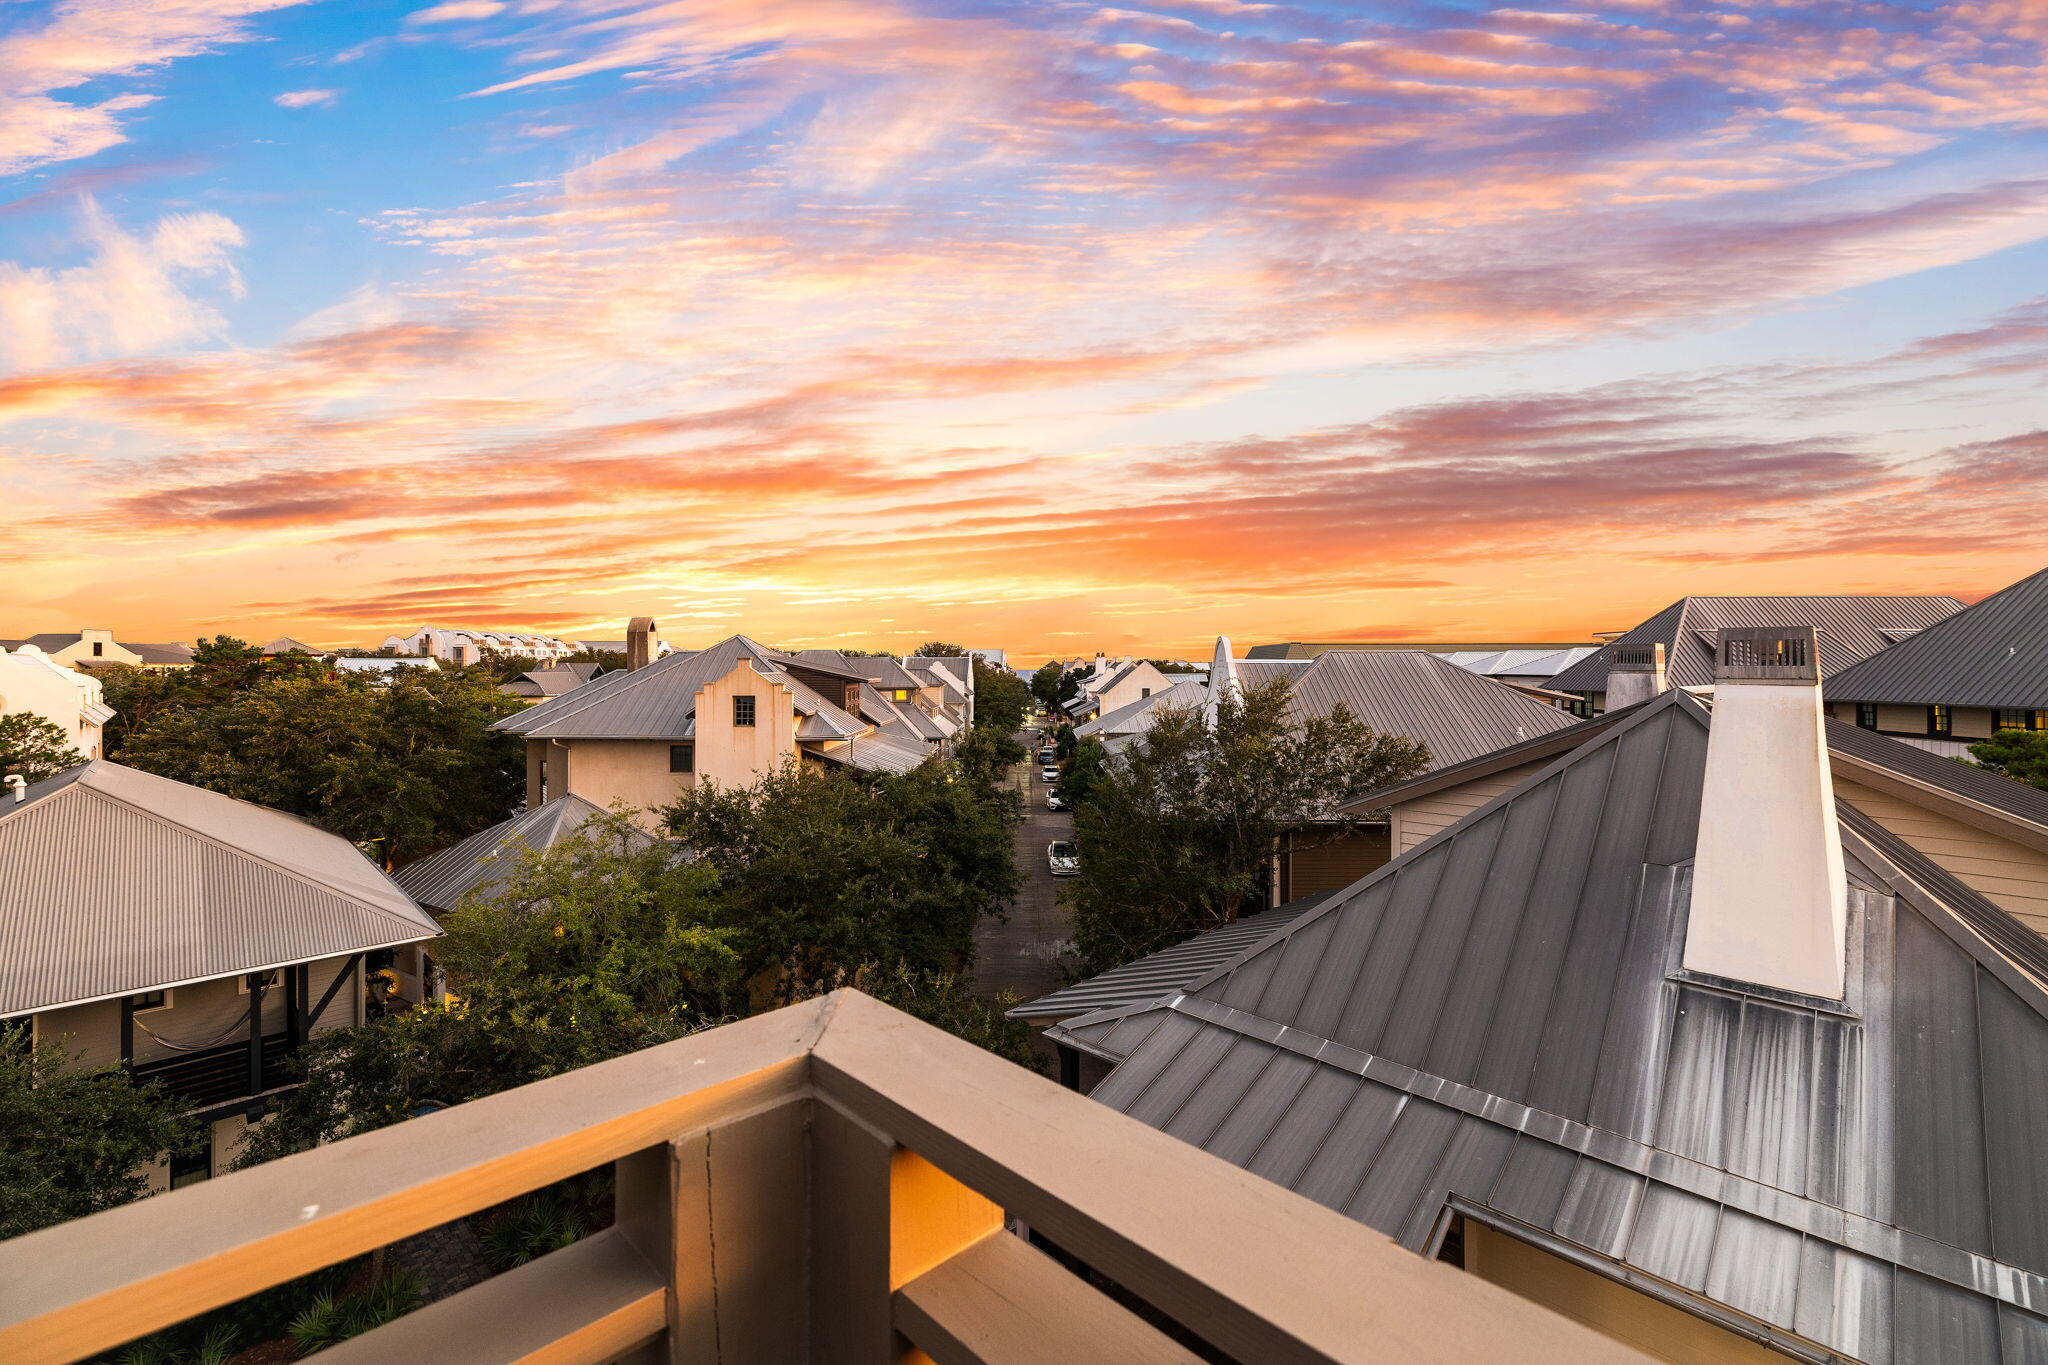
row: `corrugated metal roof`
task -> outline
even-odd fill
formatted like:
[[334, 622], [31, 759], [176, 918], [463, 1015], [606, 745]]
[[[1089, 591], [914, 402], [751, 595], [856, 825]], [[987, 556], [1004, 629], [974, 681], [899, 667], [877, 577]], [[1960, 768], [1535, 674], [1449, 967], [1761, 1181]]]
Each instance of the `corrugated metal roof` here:
[[[1890, 646], [1899, 632], [1926, 628], [1963, 609], [1953, 596], [1815, 596], [1689, 597], [1678, 600], [1618, 638], [1610, 647], [1658, 643], [1666, 646], [1668, 679], [1672, 687], [1713, 685], [1713, 659], [1718, 631], [1731, 628], [1805, 624], [1816, 627], [1823, 676], [1829, 675]], [[1545, 687], [1564, 692], [1605, 692], [1608, 651], [1603, 649], [1550, 678]]]
[[929, 746], [876, 732], [865, 734], [841, 741], [829, 742], [812, 751], [819, 757], [860, 770], [902, 774], [911, 771], [934, 755]]
[[2048, 708], [2048, 569], [2044, 569], [1845, 669], [1829, 679], [1824, 690], [1831, 701], [1924, 704], [2023, 709]]
[[1433, 767], [1458, 762], [1546, 733], [1571, 727], [1579, 718], [1420, 650], [1326, 651], [1294, 678], [1289, 710], [1298, 718], [1327, 715], [1340, 703], [1377, 732], [1415, 739], [1428, 746]]
[[[707, 684], [727, 675], [743, 661], [751, 660], [767, 669], [775, 669], [770, 652], [742, 636], [735, 636], [696, 653], [672, 653], [640, 669], [605, 674], [585, 686], [495, 723], [493, 728], [536, 738], [676, 739], [683, 737], [694, 712], [696, 693]], [[801, 686], [785, 676], [778, 680], [790, 686]]]
[[1508, 1219], [1594, 1266], [1707, 1311], [1734, 1311], [1788, 1348], [1900, 1365], [1967, 1360], [2002, 1365], [2048, 1358], [2048, 1194], [2037, 1152], [2048, 1123], [2048, 1001], [2036, 979], [2043, 954], [2005, 914], [1845, 805], [1842, 820], [1852, 906], [1851, 986], [1845, 1008], [1825, 1008], [1695, 980], [1674, 969], [1687, 906], [1709, 717], [1696, 701], [1676, 691], [1645, 705], [1557, 763], [1153, 1009], [1078, 1018], [1051, 1035], [1124, 1060], [1093, 1094], [1100, 1100], [1424, 1250], [1454, 1195], [1470, 1217]]
[[1208, 696], [1206, 683], [1202, 681], [1178, 682], [1165, 690], [1129, 703], [1076, 727], [1075, 736], [1081, 738], [1140, 733], [1149, 727], [1151, 714], [1158, 708], [1167, 707], [1198, 709], [1204, 705]]
[[1008, 1017], [1039, 1022], [1065, 1019], [1104, 1010], [1127, 1008], [1161, 999], [1182, 989], [1292, 922], [1297, 916], [1323, 903], [1334, 893], [1322, 891], [1234, 922], [1008, 1010]]
[[0, 804], [0, 1017], [432, 937], [440, 933], [430, 917], [351, 844], [296, 817], [100, 759], [30, 787], [26, 802]]
[[[518, 871], [523, 850], [545, 851], [603, 812], [597, 805], [573, 794], [564, 795], [518, 813], [451, 846], [406, 865], [393, 874], [393, 880], [419, 904], [441, 913], [452, 910], [465, 895], [476, 892], [487, 894]], [[634, 827], [630, 837], [639, 846], [653, 843], [653, 837]]]

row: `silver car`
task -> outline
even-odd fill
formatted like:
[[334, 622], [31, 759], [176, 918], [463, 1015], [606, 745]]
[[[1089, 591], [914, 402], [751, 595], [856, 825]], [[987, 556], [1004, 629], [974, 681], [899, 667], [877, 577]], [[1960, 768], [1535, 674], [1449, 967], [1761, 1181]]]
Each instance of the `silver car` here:
[[1062, 796], [1056, 791], [1050, 791], [1046, 799], [1046, 810], [1053, 812], [1064, 811], [1066, 807]]
[[1055, 764], [1043, 764], [1041, 768], [1041, 780], [1047, 783], [1055, 782], [1058, 778], [1060, 772]]
[[1073, 841], [1061, 840], [1048, 845], [1048, 862], [1051, 875], [1057, 877], [1078, 875], [1080, 868], [1080, 857], [1077, 845]]

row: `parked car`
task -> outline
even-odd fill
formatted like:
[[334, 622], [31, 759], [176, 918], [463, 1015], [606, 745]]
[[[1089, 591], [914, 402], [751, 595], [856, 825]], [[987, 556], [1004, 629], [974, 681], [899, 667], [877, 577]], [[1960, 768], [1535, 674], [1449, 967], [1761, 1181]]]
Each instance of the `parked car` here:
[[1048, 811], [1057, 812], [1065, 810], [1065, 803], [1057, 790], [1048, 792], [1046, 800], [1046, 807]]
[[1080, 858], [1077, 845], [1073, 842], [1064, 840], [1050, 843], [1047, 850], [1050, 874], [1056, 877], [1078, 875], [1080, 868]]
[[1049, 783], [1056, 781], [1059, 775], [1057, 765], [1048, 763], [1042, 765], [1040, 774], [1043, 781]]

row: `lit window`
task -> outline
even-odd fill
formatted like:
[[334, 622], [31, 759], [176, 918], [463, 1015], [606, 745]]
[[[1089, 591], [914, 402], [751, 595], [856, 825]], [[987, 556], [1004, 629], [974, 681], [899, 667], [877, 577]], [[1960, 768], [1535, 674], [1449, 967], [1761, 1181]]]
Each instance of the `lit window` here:
[[1931, 735], [1946, 735], [1950, 733], [1951, 723], [1950, 707], [1943, 704], [1933, 704], [1928, 707], [1928, 730]]
[[2006, 708], [1999, 708], [1994, 713], [1993, 730], [2039, 730], [2048, 729], [2048, 711]]
[[694, 744], [676, 744], [669, 747], [669, 772], [674, 773], [690, 773], [694, 771]]
[[1857, 726], [1873, 731], [1878, 729], [1878, 712], [1877, 705], [1873, 703], [1858, 703], [1857, 708]]
[[754, 727], [756, 723], [756, 698], [750, 695], [733, 697], [733, 724], [737, 727]]

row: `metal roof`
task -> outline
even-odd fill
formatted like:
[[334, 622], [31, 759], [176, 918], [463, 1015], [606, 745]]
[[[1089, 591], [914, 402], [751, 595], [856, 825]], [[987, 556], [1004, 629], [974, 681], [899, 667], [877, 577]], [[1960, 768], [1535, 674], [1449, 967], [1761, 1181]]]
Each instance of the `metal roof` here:
[[0, 1017], [435, 937], [440, 932], [429, 915], [351, 844], [294, 816], [98, 759], [34, 785], [23, 802], [0, 801]]
[[1545, 687], [1564, 692], [1605, 692], [1607, 685], [1608, 650], [1618, 646], [1661, 643], [1666, 647], [1668, 680], [1672, 687], [1711, 686], [1717, 632], [1730, 628], [1812, 624], [1817, 630], [1822, 676], [1828, 676], [1891, 645], [1909, 632], [1926, 628], [1963, 609], [1959, 600], [1945, 595], [1921, 596], [1829, 596], [1687, 597], [1673, 603], [1603, 648], [1550, 678]]
[[1446, 1206], [1502, 1225], [1641, 1289], [1758, 1334], [1807, 1360], [1839, 1356], [1891, 1365], [2048, 1361], [2048, 1200], [2037, 1151], [2048, 1122], [2048, 1003], [2040, 951], [2003, 912], [1843, 804], [1841, 823], [1851, 889], [1851, 987], [1844, 1005], [1827, 1007], [1689, 978], [1678, 967], [1710, 717], [1692, 697], [1671, 691], [1164, 1003], [1070, 1020], [1051, 1036], [1121, 1061], [1094, 1097], [1426, 1252]]
[[1037, 1022], [1056, 1021], [1107, 1009], [1119, 1009], [1163, 999], [1232, 960], [1329, 898], [1334, 892], [1319, 892], [1239, 920], [1008, 1010], [1007, 1017]]
[[[548, 699], [521, 713], [495, 723], [493, 728], [536, 738], [674, 739], [683, 737], [694, 712], [696, 693], [705, 685], [725, 676], [744, 660], [779, 673], [769, 651], [742, 636], [735, 636], [692, 654], [672, 653], [638, 670], [611, 672], [567, 694]], [[801, 685], [784, 675], [777, 680], [792, 687]]]
[[[520, 812], [445, 849], [413, 861], [393, 874], [393, 881], [421, 905], [442, 913], [453, 909], [464, 896], [474, 892], [489, 893], [518, 871], [523, 850], [543, 851], [571, 835], [591, 819], [604, 813], [600, 806], [569, 793]], [[638, 846], [651, 844], [654, 837], [633, 826], [628, 837]]]
[[2023, 709], [2048, 708], [2048, 569], [2043, 569], [1838, 673], [1827, 681], [1825, 691], [1830, 701], [1923, 704]]
[[1599, 646], [1585, 645], [1560, 648], [1508, 648], [1496, 650], [1430, 650], [1451, 663], [1485, 676], [1496, 677], [1506, 676], [1550, 678], [1562, 673], [1565, 669], [1598, 652]]
[[1459, 762], [1544, 733], [1575, 726], [1578, 717], [1417, 649], [1379, 651], [1331, 651], [1320, 655], [1293, 679], [1290, 711], [1298, 718], [1327, 715], [1341, 702], [1358, 719], [1380, 733], [1407, 737], [1428, 745], [1433, 766]]
[[1192, 709], [1199, 709], [1207, 699], [1207, 687], [1204, 681], [1178, 682], [1165, 690], [1126, 704], [1082, 724], [1075, 729], [1075, 736], [1082, 738], [1143, 732], [1152, 722], [1145, 718], [1156, 708], [1169, 706]]
[[813, 752], [819, 757], [860, 770], [902, 774], [911, 771], [933, 756], [933, 750], [925, 744], [876, 732], [859, 735], [842, 741], [828, 742]]

